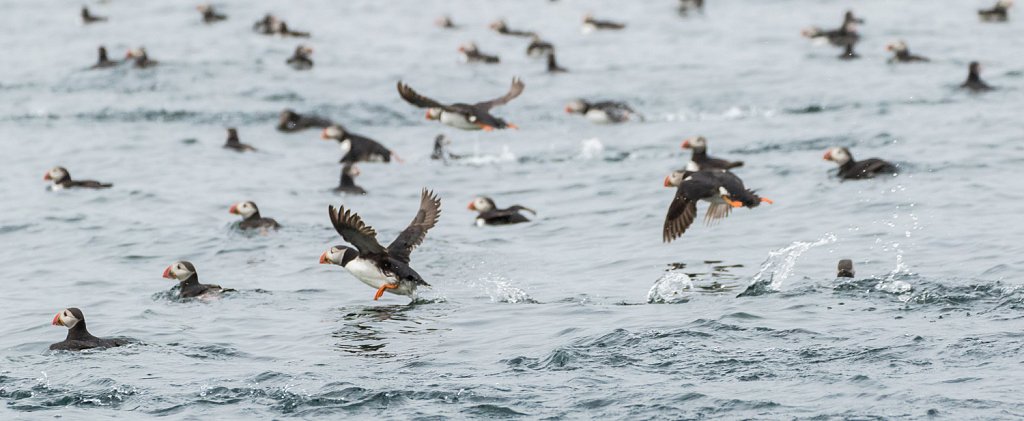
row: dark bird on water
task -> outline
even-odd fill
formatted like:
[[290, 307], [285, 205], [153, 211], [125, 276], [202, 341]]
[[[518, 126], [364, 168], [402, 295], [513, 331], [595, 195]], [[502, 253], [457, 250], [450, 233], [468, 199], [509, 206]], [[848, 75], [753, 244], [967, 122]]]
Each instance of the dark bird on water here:
[[974, 92], [981, 92], [993, 90], [994, 88], [987, 84], [980, 78], [981, 66], [977, 61], [969, 63], [968, 76], [965, 82], [960, 85], [961, 88]]
[[620, 30], [625, 28], [626, 24], [617, 22], [596, 19], [589, 13], [584, 16], [583, 25], [581, 29], [583, 33], [588, 33], [600, 30]]
[[158, 61], [149, 59], [146, 51], [144, 47], [140, 47], [128, 50], [126, 54], [126, 60], [132, 60], [133, 64], [133, 67], [140, 68], [149, 68], [157, 65]]
[[505, 225], [529, 222], [530, 220], [525, 216], [520, 213], [524, 211], [536, 215], [535, 211], [520, 205], [514, 205], [508, 208], [502, 209], [497, 208], [494, 201], [490, 197], [484, 196], [479, 196], [469, 203], [467, 209], [479, 212], [474, 222], [477, 226], [492, 225]]
[[226, 15], [218, 13], [211, 4], [201, 4], [196, 7], [198, 11], [202, 14], [202, 21], [205, 23], [214, 23], [228, 19]]
[[568, 72], [568, 70], [558, 65], [556, 60], [554, 50], [548, 54], [547, 59], [547, 73], [561, 73]]
[[888, 44], [887, 46], [887, 50], [893, 52], [894, 56], [890, 57], [886, 62], [891, 63], [927, 62], [930, 61], [928, 58], [921, 56], [911, 54], [907, 45], [903, 40], [897, 42]]
[[199, 282], [197, 271], [194, 265], [188, 261], [177, 261], [166, 268], [161, 277], [168, 279], [173, 279], [179, 281], [178, 289], [179, 298], [210, 298], [215, 297], [227, 292], [234, 292], [234, 289], [224, 288], [218, 285], [212, 284], [203, 284]]
[[339, 185], [334, 190], [335, 192], [359, 195], [365, 195], [367, 192], [361, 187], [355, 184], [354, 179], [360, 175], [359, 169], [352, 163], [345, 163], [341, 171]]
[[292, 56], [287, 59], [286, 63], [294, 69], [297, 70], [307, 70], [312, 68], [314, 64], [310, 56], [314, 50], [308, 46], [298, 45], [296, 48]]
[[301, 115], [290, 109], [284, 109], [279, 116], [279, 122], [276, 128], [278, 131], [287, 132], [296, 132], [311, 128], [325, 128], [334, 124], [331, 120], [313, 115]]
[[990, 9], [986, 9], [978, 10], [979, 17], [982, 21], [989, 22], [1006, 22], [1008, 19], [1008, 10], [1013, 4], [1013, 0], [998, 0], [996, 4]]
[[343, 126], [337, 125], [333, 125], [326, 128], [322, 131], [321, 138], [325, 140], [336, 140], [342, 152], [342, 157], [339, 163], [374, 162], [380, 162], [389, 163], [393, 157], [397, 161], [401, 162], [401, 159], [390, 150], [378, 142], [369, 138], [348, 132]]
[[239, 224], [239, 228], [243, 230], [254, 229], [279, 229], [280, 225], [275, 219], [262, 217], [256, 204], [250, 200], [233, 204], [229, 209], [229, 213], [239, 215], [244, 219]]
[[837, 269], [837, 278], [854, 278], [855, 273], [852, 260], [848, 259], [843, 259], [838, 262]]
[[898, 168], [894, 165], [886, 161], [876, 158], [872, 158], [859, 161], [855, 160], [849, 150], [844, 147], [832, 147], [825, 152], [823, 159], [835, 162], [839, 167], [838, 176], [842, 179], [868, 179], [880, 175], [894, 175], [898, 172]]
[[740, 167], [744, 164], [742, 161], [731, 161], [710, 157], [707, 153], [707, 140], [703, 135], [684, 139], [681, 145], [681, 149], [692, 149], [692, 154], [691, 158], [686, 167], [686, 171], [690, 171], [694, 172], [703, 170], [718, 169], [730, 169]]
[[116, 66], [121, 63], [113, 61], [108, 58], [107, 49], [103, 46], [98, 46], [98, 58], [97, 63], [90, 67], [94, 69], [100, 68], [104, 68]]
[[458, 51], [461, 55], [464, 62], [469, 63], [475, 63], [496, 64], [500, 62], [500, 58], [496, 55], [490, 55], [481, 52], [475, 43], [472, 42], [461, 45], [458, 49]]
[[228, 128], [227, 130], [228, 136], [223, 148], [234, 150], [238, 152], [255, 151], [257, 149], [247, 144], [245, 144], [240, 142], [236, 128]]
[[532, 31], [513, 30], [509, 28], [504, 20], [498, 20], [491, 23], [490, 28], [496, 32], [503, 35], [515, 36], [520, 37], [531, 37], [536, 36], [536, 33]]
[[565, 108], [565, 113], [583, 115], [586, 119], [592, 122], [601, 124], [612, 123], [622, 123], [630, 120], [635, 116], [642, 120], [642, 116], [638, 114], [629, 106], [623, 102], [615, 101], [601, 101], [593, 102], [583, 99], [577, 99], [568, 103]]
[[48, 171], [44, 176], [44, 181], [51, 181], [50, 190], [58, 190], [74, 188], [99, 189], [103, 189], [112, 187], [111, 183], [104, 183], [92, 180], [72, 180], [68, 170], [61, 166], [57, 166]]
[[78, 351], [87, 349], [119, 347], [135, 341], [129, 338], [99, 338], [93, 335], [87, 330], [85, 317], [81, 310], [77, 308], [66, 308], [55, 315], [52, 321], [52, 326], [62, 326], [67, 328], [68, 332], [65, 340], [57, 343], [51, 344], [48, 349], [53, 350]]
[[86, 6], [82, 6], [80, 14], [84, 24], [94, 23], [107, 21], [107, 17], [92, 15], [88, 8]]
[[440, 134], [435, 137], [433, 150], [431, 155], [431, 159], [436, 160], [441, 160], [445, 162], [449, 160], [456, 160], [462, 158], [462, 156], [451, 153], [448, 147], [451, 143], [451, 141], [447, 139], [445, 135]]

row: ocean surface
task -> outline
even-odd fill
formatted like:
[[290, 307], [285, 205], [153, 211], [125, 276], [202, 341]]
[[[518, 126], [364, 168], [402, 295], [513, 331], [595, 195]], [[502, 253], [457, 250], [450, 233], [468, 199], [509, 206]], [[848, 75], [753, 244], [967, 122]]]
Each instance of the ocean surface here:
[[[974, 12], [993, 1], [927, 1], [709, 0], [704, 12], [680, 17], [674, 1], [308, 1], [217, 1], [228, 21], [205, 26], [190, 2], [112, 0], [88, 5], [109, 22], [82, 26], [75, 1], [4, 2], [0, 43], [0, 286], [0, 419], [438, 419], [451, 418], [614, 419], [1016, 419], [1024, 417], [1024, 293], [1020, 273], [1024, 268], [1024, 113], [1024, 10], [1012, 9], [1007, 24], [982, 24]], [[439, 193], [442, 219], [412, 256], [412, 265], [431, 285], [415, 299], [388, 294], [375, 303], [374, 292], [338, 266], [317, 265], [320, 252], [343, 241], [331, 227], [325, 209], [340, 204], [355, 210], [388, 242], [409, 223], [425, 186]], [[695, 134], [708, 137], [710, 155], [746, 162], [735, 173], [774, 204], [736, 211], [715, 227], [696, 222], [681, 239], [662, 244], [662, 221], [674, 193], [661, 180], [690, 159], [679, 143]], [[360, 164], [366, 196], [336, 195], [340, 151], [313, 130], [288, 135], [273, 130], [283, 108], [322, 115], [391, 147], [405, 163]], [[471, 133], [442, 126], [399, 98], [394, 86], [400, 80], [441, 101], [479, 101], [502, 95], [515, 75], [527, 84], [523, 96], [494, 111], [521, 129]], [[65, 307], [81, 307], [93, 335], [134, 337], [130, 347], [76, 353], [48, 351], [67, 331], [49, 323]], [[822, 156], [829, 146], [848, 146], [857, 158], [880, 157], [900, 164], [900, 176], [841, 183]], [[804, 26], [836, 27], [849, 7], [864, 19], [859, 61], [839, 61], [839, 50], [800, 37]], [[218, 300], [179, 301], [161, 271], [178, 258], [193, 261], [202, 280], [239, 290]], [[626, 101], [646, 117], [643, 122], [599, 126], [562, 111], [576, 97]], [[479, 229], [466, 206], [477, 194], [538, 210], [533, 223]], [[534, 30], [555, 44], [565, 74], [546, 75], [543, 60], [525, 57], [526, 39], [497, 35], [486, 26], [501, 17], [514, 29]], [[252, 199], [284, 228], [265, 234], [239, 232], [230, 204]], [[89, 70], [101, 43], [118, 59], [130, 47], [145, 46], [158, 67]], [[54, 165], [66, 166], [74, 177], [115, 183], [104, 191], [49, 191], [41, 176]], [[308, 40], [257, 35], [250, 26], [267, 11], [312, 34]], [[982, 62], [984, 80], [999, 89], [978, 96], [957, 90], [972, 59]], [[469, 40], [503, 60], [498, 66], [460, 64], [456, 48]], [[889, 66], [885, 44], [902, 39], [930, 63]], [[624, 31], [580, 34], [580, 21], [585, 13], [628, 23]], [[429, 159], [434, 136], [444, 133], [465, 159], [444, 163]], [[296, 72], [283, 63], [299, 43], [314, 47], [312, 71]], [[239, 154], [222, 148], [228, 126], [258, 153]], [[857, 278], [836, 280], [836, 261], [853, 259]], [[442, 31], [432, 21], [447, 13], [461, 28]]]

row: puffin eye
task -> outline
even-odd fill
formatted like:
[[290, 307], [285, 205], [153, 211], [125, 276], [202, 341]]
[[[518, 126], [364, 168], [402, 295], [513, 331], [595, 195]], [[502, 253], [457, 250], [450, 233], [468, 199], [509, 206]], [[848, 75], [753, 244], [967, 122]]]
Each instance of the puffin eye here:
[[475, 122], [477, 120], [476, 116], [471, 115], [468, 117], [468, 121], [473, 122]]

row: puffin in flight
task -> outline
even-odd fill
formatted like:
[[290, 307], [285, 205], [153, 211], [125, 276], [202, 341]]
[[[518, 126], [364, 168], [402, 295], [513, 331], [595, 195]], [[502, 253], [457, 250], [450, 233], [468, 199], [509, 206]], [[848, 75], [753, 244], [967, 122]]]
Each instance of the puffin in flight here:
[[832, 147], [825, 152], [823, 159], [835, 162], [839, 167], [838, 176], [842, 179], [864, 179], [873, 178], [878, 175], [882, 174], [887, 175], [892, 175], [896, 174], [898, 170], [896, 166], [886, 161], [876, 158], [871, 158], [859, 161], [854, 160], [849, 150], [844, 147]]
[[261, 217], [260, 212], [256, 204], [251, 201], [244, 201], [232, 205], [229, 209], [229, 213], [240, 215], [243, 219], [239, 224], [239, 228], [243, 230], [254, 229], [258, 228], [263, 229], [280, 229], [280, 224], [272, 218], [267, 218]]
[[236, 290], [232, 289], [222, 288], [221, 286], [212, 284], [200, 284], [196, 269], [192, 263], [187, 261], [177, 261], [166, 268], [162, 276], [163, 278], [179, 280], [179, 298], [207, 297], [219, 295], [225, 292], [232, 292]]
[[111, 183], [104, 183], [92, 180], [72, 180], [70, 174], [64, 167], [58, 166], [48, 171], [44, 176], [43, 180], [51, 182], [50, 190], [59, 190], [71, 188], [103, 189], [112, 187]]
[[732, 208], [744, 207], [751, 208], [759, 206], [761, 202], [774, 203], [769, 199], [760, 197], [752, 191], [747, 189], [740, 178], [728, 171], [715, 169], [696, 172], [686, 171], [675, 171], [664, 179], [664, 187], [678, 187], [674, 197], [669, 207], [663, 227], [663, 240], [666, 244], [683, 235], [695, 219], [697, 211], [697, 202], [702, 200], [711, 204], [705, 213], [705, 224], [709, 225], [729, 215]]
[[48, 349], [53, 350], [80, 351], [87, 349], [116, 347], [126, 345], [134, 340], [126, 338], [99, 338], [91, 334], [87, 329], [84, 315], [80, 309], [76, 308], [66, 308], [56, 314], [52, 321], [52, 326], [64, 326], [69, 330], [65, 340], [57, 343], [51, 344]]
[[531, 221], [519, 212], [526, 211], [536, 216], [535, 210], [518, 205], [514, 205], [505, 209], [498, 209], [494, 201], [490, 197], [484, 196], [479, 196], [469, 203], [467, 209], [479, 212], [475, 220], [476, 226], [493, 225], [504, 225], [522, 223]]
[[465, 130], [482, 130], [489, 131], [497, 129], [519, 128], [515, 125], [507, 122], [490, 114], [490, 108], [506, 104], [520, 95], [526, 86], [519, 78], [513, 78], [509, 91], [504, 95], [495, 99], [474, 104], [458, 103], [446, 105], [425, 96], [420, 95], [409, 86], [399, 81], [397, 87], [400, 96], [407, 102], [420, 108], [426, 108], [426, 120], [438, 120], [449, 126]]
[[705, 137], [701, 136], [688, 138], [683, 141], [681, 145], [681, 149], [692, 149], [693, 153], [691, 159], [686, 168], [687, 171], [698, 171], [710, 169], [724, 169], [726, 170], [743, 166], [743, 161], [737, 161], [733, 162], [708, 156], [707, 151], [707, 141]]
[[328, 209], [331, 222], [338, 233], [355, 248], [344, 246], [333, 246], [319, 257], [319, 264], [332, 264], [341, 266], [362, 282], [376, 289], [374, 300], [379, 299], [385, 291], [398, 295], [413, 296], [418, 286], [429, 286], [416, 271], [409, 266], [411, 253], [424, 239], [429, 229], [433, 227], [439, 219], [441, 202], [433, 192], [423, 189], [419, 209], [409, 226], [386, 248], [377, 241], [375, 230], [363, 222], [359, 215], [343, 206], [336, 209], [330, 205]]

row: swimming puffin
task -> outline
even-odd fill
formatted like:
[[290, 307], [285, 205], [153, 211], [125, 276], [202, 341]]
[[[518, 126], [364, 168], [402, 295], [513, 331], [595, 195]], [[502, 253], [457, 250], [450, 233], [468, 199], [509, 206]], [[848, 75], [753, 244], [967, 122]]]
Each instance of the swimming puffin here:
[[247, 144], [241, 143], [238, 136], [236, 128], [227, 128], [228, 136], [223, 148], [231, 149], [240, 152], [253, 151], [257, 149]]
[[417, 93], [409, 86], [399, 81], [397, 87], [400, 96], [407, 102], [420, 108], [427, 108], [426, 119], [431, 120], [438, 120], [446, 125], [464, 130], [482, 130], [489, 131], [497, 129], [519, 128], [515, 125], [507, 122], [490, 114], [490, 108], [506, 104], [520, 95], [525, 88], [525, 84], [516, 77], [512, 81], [509, 91], [501, 97], [495, 99], [474, 104], [458, 103], [446, 105]]
[[313, 68], [313, 62], [310, 57], [313, 51], [312, 48], [301, 45], [296, 47], [296, 48], [292, 56], [285, 62], [294, 69], [297, 70], [307, 70]]
[[979, 62], [975, 61], [969, 64], [969, 72], [967, 80], [959, 87], [975, 92], [983, 92], [995, 89], [981, 80], [980, 75], [981, 67]]
[[692, 149], [691, 161], [686, 166], [686, 171], [697, 171], [713, 169], [730, 169], [740, 167], [744, 164], [742, 161], [728, 161], [708, 156], [707, 151], [707, 141], [705, 137], [700, 136], [684, 139], [681, 145], [681, 149]]
[[354, 178], [360, 175], [359, 169], [352, 163], [345, 163], [341, 171], [339, 185], [334, 190], [335, 192], [360, 195], [364, 195], [368, 193], [361, 187], [354, 184]]
[[496, 32], [503, 35], [513, 36], [520, 37], [535, 37], [536, 33], [532, 31], [527, 31], [513, 30], [509, 29], [506, 22], [502, 19], [490, 23], [489, 27]]
[[253, 24], [252, 28], [255, 32], [266, 35], [273, 35], [278, 19], [273, 15], [268, 13], [262, 18]]
[[457, 27], [452, 20], [449, 15], [445, 15], [435, 19], [435, 25], [441, 28], [446, 29], [453, 29]]
[[447, 139], [445, 135], [440, 134], [435, 137], [433, 150], [431, 156], [431, 160], [441, 160], [446, 162], [450, 159], [453, 160], [461, 158], [463, 156], [451, 153], [446, 146], [451, 145], [451, 141]]
[[376, 239], [376, 231], [363, 222], [358, 214], [342, 206], [336, 209], [332, 206], [328, 207], [331, 223], [344, 240], [351, 244], [354, 248], [346, 246], [333, 246], [319, 257], [319, 264], [332, 264], [341, 266], [362, 282], [376, 289], [374, 300], [379, 299], [385, 291], [398, 295], [413, 296], [418, 286], [429, 286], [416, 271], [409, 266], [411, 252], [422, 243], [429, 229], [435, 226], [439, 218], [441, 201], [433, 192], [423, 189], [419, 209], [412, 221], [386, 249]]
[[524, 211], [529, 212], [535, 216], [536, 212], [534, 210], [518, 205], [514, 205], [505, 209], [498, 209], [491, 198], [484, 196], [479, 196], [469, 203], [467, 209], [479, 212], [475, 220], [476, 226], [493, 225], [504, 225], [528, 222], [531, 221], [519, 212]]
[[287, 132], [296, 132], [311, 128], [325, 128], [334, 124], [331, 120], [317, 116], [311, 116], [301, 115], [290, 109], [284, 109], [279, 116], [279, 123], [276, 127], [278, 131]]
[[849, 150], [844, 147], [832, 147], [826, 151], [823, 157], [824, 160], [832, 161], [839, 165], [839, 169], [838, 176], [842, 179], [869, 179], [881, 174], [888, 175], [893, 175], [897, 173], [898, 169], [895, 165], [880, 159], [874, 158], [858, 161], [854, 160]]
[[197, 10], [202, 14], [202, 21], [205, 23], [214, 23], [228, 19], [226, 15], [217, 13], [213, 6], [207, 3], [196, 6]]
[[272, 23], [272, 32], [284, 36], [288, 36], [300, 38], [308, 38], [312, 35], [308, 32], [291, 30], [285, 21], [277, 20]]
[[805, 28], [801, 33], [803, 36], [814, 40], [824, 40], [835, 46], [842, 47], [859, 42], [859, 36], [853, 23], [843, 24], [839, 29], [827, 31], [817, 27], [813, 27]]
[[558, 65], [556, 60], [554, 50], [548, 54], [547, 59], [547, 73], [561, 73], [568, 72], [568, 70]]
[[537, 35], [533, 35], [531, 42], [528, 46], [526, 52], [529, 57], [540, 57], [549, 54], [554, 53], [554, 46], [550, 42], [544, 41]]
[[97, 63], [90, 67], [93, 69], [112, 67], [121, 63], [113, 61], [108, 58], [107, 49], [103, 46], [98, 46], [98, 58]]
[[59, 190], [73, 188], [102, 189], [113, 187], [111, 183], [103, 183], [92, 180], [73, 180], [67, 170], [63, 167], [57, 166], [48, 171], [42, 179], [46, 181], [51, 181], [50, 190]]
[[592, 15], [588, 13], [584, 17], [581, 31], [586, 34], [598, 30], [619, 30], [624, 29], [626, 25], [622, 23], [595, 19]]
[[87, 7], [83, 6], [80, 13], [84, 24], [87, 24], [107, 21], [107, 17], [92, 15]]
[[978, 10], [978, 14], [980, 19], [985, 22], [1006, 22], [1008, 19], [1008, 10], [1013, 4], [1013, 0], [998, 0], [992, 9], [986, 9]]
[[65, 326], [68, 330], [66, 340], [49, 345], [49, 350], [81, 351], [86, 349], [119, 347], [130, 343], [134, 340], [127, 338], [99, 338], [93, 335], [87, 330], [85, 317], [81, 310], [77, 308], [66, 308], [55, 315], [52, 321], [52, 326]]
[[224, 288], [218, 285], [210, 284], [200, 284], [195, 266], [191, 262], [185, 261], [177, 261], [167, 267], [163, 273], [162, 277], [168, 279], [174, 279], [179, 281], [179, 298], [209, 297], [219, 295], [226, 292], [234, 292], [234, 289]]
[[699, 12], [703, 13], [703, 0], [679, 0], [677, 10], [680, 16], [687, 16], [691, 10], [696, 10]]
[[893, 52], [894, 56], [889, 58], [887, 62], [891, 64], [901, 62], [926, 62], [930, 61], [928, 58], [921, 56], [911, 54], [907, 45], [904, 41], [901, 40], [887, 45], [887, 50]]
[[322, 131], [321, 138], [325, 140], [337, 140], [342, 151], [342, 157], [339, 163], [353, 163], [362, 161], [367, 162], [380, 162], [389, 163], [393, 156], [397, 161], [401, 162], [400, 158], [387, 148], [378, 142], [368, 138], [348, 132], [345, 128], [339, 125], [333, 125], [326, 128]]
[[243, 219], [239, 224], [239, 228], [243, 230], [254, 229], [280, 229], [280, 224], [274, 219], [261, 217], [260, 212], [256, 204], [251, 201], [244, 201], [232, 205], [229, 209], [230, 214], [240, 215]]
[[837, 269], [837, 278], [855, 278], [855, 272], [853, 266], [852, 260], [848, 259], [843, 259], [838, 262]]
[[478, 63], [495, 64], [500, 62], [500, 58], [495, 55], [490, 55], [480, 52], [476, 44], [472, 42], [459, 46], [458, 51], [462, 55], [463, 62], [470, 63]]
[[860, 57], [854, 50], [854, 44], [846, 44], [844, 52], [837, 57], [842, 60], [850, 60], [857, 59]]
[[145, 68], [152, 67], [158, 64], [157, 61], [149, 59], [146, 51], [144, 47], [140, 47], [128, 50], [126, 54], [126, 60], [133, 60], [133, 66], [137, 68]]
[[603, 124], [608, 123], [619, 123], [629, 121], [634, 115], [639, 116], [636, 112], [623, 102], [609, 101], [592, 102], [582, 99], [577, 99], [568, 103], [565, 108], [565, 113], [576, 114], [580, 114], [587, 118], [591, 122]]
[[733, 207], [756, 208], [761, 202], [772, 204], [770, 199], [760, 197], [751, 190], [746, 189], [741, 179], [727, 170], [713, 169], [695, 172], [687, 171], [675, 171], [664, 179], [664, 187], [677, 187], [674, 198], [668, 209], [663, 228], [663, 242], [668, 243], [683, 235], [695, 219], [697, 210], [697, 202], [702, 200], [711, 204], [705, 213], [704, 224], [709, 225], [729, 215]]

